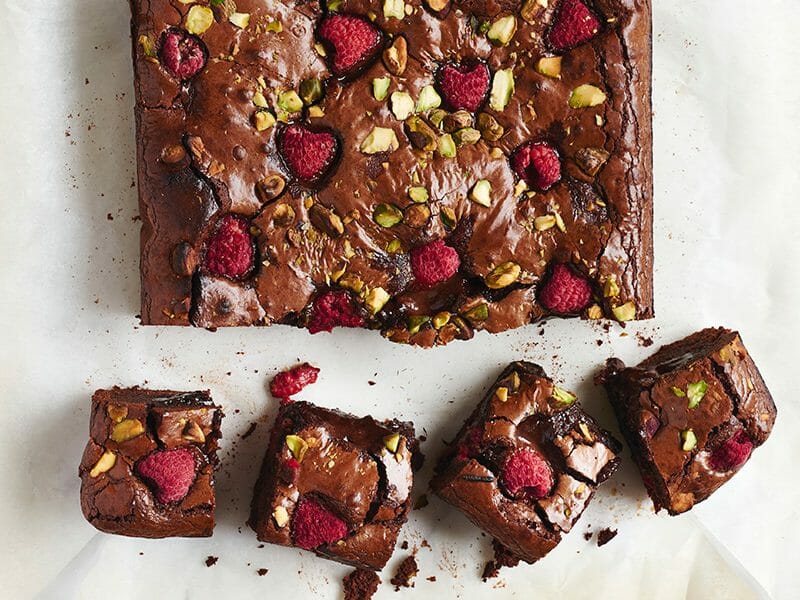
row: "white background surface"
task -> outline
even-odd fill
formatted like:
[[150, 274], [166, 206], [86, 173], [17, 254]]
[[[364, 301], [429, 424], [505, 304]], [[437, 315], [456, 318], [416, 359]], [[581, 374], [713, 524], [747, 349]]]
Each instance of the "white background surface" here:
[[[489, 542], [459, 514], [436, 500], [414, 513], [400, 537], [419, 549], [420, 575], [408, 596], [420, 598], [713, 598], [796, 597], [800, 592], [797, 458], [800, 454], [800, 412], [797, 399], [800, 323], [800, 160], [799, 5], [795, 0], [655, 1], [656, 320], [607, 333], [598, 326], [576, 321], [548, 323], [541, 338], [538, 326], [429, 351], [405, 349], [368, 332], [346, 331], [312, 337], [288, 328], [220, 330], [138, 328], [138, 212], [136, 199], [128, 6], [121, 0], [0, 0], [0, 202], [0, 553], [0, 597], [85, 598], [338, 597], [346, 568], [300, 551], [259, 544], [244, 522], [275, 404], [264, 388], [271, 374], [301, 358], [322, 367], [321, 380], [302, 394], [302, 398], [356, 412], [411, 419], [429, 435], [424, 450], [434, 458], [507, 361], [522, 358], [539, 362], [563, 385], [577, 392], [588, 409], [616, 431], [603, 394], [590, 383], [593, 373], [612, 353], [633, 363], [652, 351], [637, 344], [636, 331], [663, 344], [702, 326], [722, 324], [740, 329], [780, 408], [773, 436], [736, 477], [710, 499], [683, 517], [654, 516], [626, 451], [622, 471], [604, 487], [573, 533], [541, 563], [506, 571], [494, 583], [482, 584], [478, 575], [490, 555]], [[219, 523], [212, 539], [147, 541], [99, 534], [83, 520], [79, 509], [77, 467], [87, 436], [89, 398], [93, 389], [114, 384], [209, 389], [227, 412], [221, 472], [218, 477]], [[618, 527], [619, 536], [602, 549], [582, 538], [588, 528]], [[408, 553], [397, 550], [377, 598], [397, 598], [388, 583], [395, 563]], [[424, 493], [433, 460], [417, 479], [416, 494]], [[239, 438], [251, 422], [259, 423], [252, 437]], [[210, 569], [203, 562], [209, 554], [220, 558]]]

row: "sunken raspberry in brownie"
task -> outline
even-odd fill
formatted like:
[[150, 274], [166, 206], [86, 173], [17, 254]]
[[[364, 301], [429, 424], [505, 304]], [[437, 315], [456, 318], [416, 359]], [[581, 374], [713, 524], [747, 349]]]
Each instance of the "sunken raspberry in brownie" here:
[[85, 449], [79, 469], [81, 481], [81, 505], [85, 518], [100, 531], [136, 537], [159, 538], [175, 536], [189, 537], [210, 536], [213, 530], [215, 505], [214, 472], [218, 462], [216, 455], [223, 413], [206, 391], [188, 392], [114, 388], [107, 390], [99, 390], [93, 395], [90, 422], [90, 439]]
[[400, 529], [406, 521], [410, 507], [413, 473], [422, 459], [412, 424], [395, 420], [379, 422], [370, 417], [361, 418], [334, 410], [325, 409], [306, 402], [292, 402], [280, 407], [253, 497], [249, 523], [261, 541], [313, 551], [317, 555], [364, 569], [381, 570], [392, 555]]
[[234, 0], [214, 1], [132, 0], [139, 188], [142, 222], [142, 323], [207, 327], [284, 324], [319, 333], [342, 327], [374, 328], [393, 341], [428, 347], [472, 337], [475, 330], [499, 332], [550, 317], [612, 318], [622, 321], [652, 317], [651, 9], [649, 0], [504, 0], [484, 3], [473, 0]]
[[627, 367], [618, 359], [611, 359], [597, 379], [605, 386], [622, 430], [640, 470], [646, 488], [658, 512], [663, 508], [673, 515], [685, 512], [708, 497], [740, 470], [749, 459], [754, 449], [764, 443], [770, 435], [777, 413], [773, 400], [755, 364], [745, 348], [738, 333], [725, 328], [709, 328], [667, 345], [635, 367]]
[[612, 475], [618, 467], [620, 444], [581, 409], [574, 394], [557, 387], [538, 365], [520, 361], [508, 366], [464, 425], [450, 448], [439, 461], [431, 487], [439, 497], [464, 512], [469, 519], [493, 538], [513, 556], [530, 563], [537, 561], [551, 551], [571, 529], [589, 503], [598, 485]]

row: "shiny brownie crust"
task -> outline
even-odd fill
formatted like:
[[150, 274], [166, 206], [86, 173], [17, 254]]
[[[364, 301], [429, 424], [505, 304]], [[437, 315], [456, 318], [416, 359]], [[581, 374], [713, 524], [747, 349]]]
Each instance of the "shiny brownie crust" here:
[[[153, 325], [237, 326], [281, 323], [320, 331], [339, 323], [379, 330], [390, 340], [429, 347], [471, 337], [476, 330], [499, 332], [552, 316], [606, 317], [621, 320], [652, 318], [651, 6], [649, 0], [451, 1], [438, 13], [422, 0], [400, 3], [402, 15], [386, 15], [383, 7], [399, 3], [344, 0], [331, 12], [313, 1], [241, 0], [203, 5], [164, 0], [131, 0], [141, 235], [142, 323]], [[324, 22], [344, 15], [359, 18], [361, 30], [376, 29], [377, 46], [348, 73], [331, 74], [339, 53]], [[446, 68], [481, 69], [488, 68], [489, 80], [482, 99], [464, 91], [464, 103], [479, 105], [465, 114], [453, 111], [460, 88], [443, 82]], [[531, 144], [547, 145], [551, 162], [547, 189], [540, 189], [514, 165]], [[590, 18], [588, 39], [569, 45], [556, 32], [565, 12], [579, 6]], [[564, 304], [564, 290], [543, 292], [558, 265], [568, 265], [581, 290], [578, 301]], [[345, 316], [336, 313], [319, 328], [316, 312], [331, 290], [346, 297]], [[413, 262], [420, 249], [441, 241], [452, 251], [421, 267]], [[389, 79], [385, 100], [376, 99], [374, 80]], [[400, 107], [405, 92], [420, 112], [407, 116]], [[513, 72], [513, 92], [504, 107], [503, 79]], [[558, 73], [539, 64], [542, 58], [562, 57]], [[235, 239], [225, 227], [233, 222], [241, 217]], [[174, 47], [182, 48], [186, 59], [174, 64]], [[513, 14], [515, 30], [499, 27]], [[383, 127], [390, 140], [372, 134]], [[428, 86], [438, 93], [431, 104]]]

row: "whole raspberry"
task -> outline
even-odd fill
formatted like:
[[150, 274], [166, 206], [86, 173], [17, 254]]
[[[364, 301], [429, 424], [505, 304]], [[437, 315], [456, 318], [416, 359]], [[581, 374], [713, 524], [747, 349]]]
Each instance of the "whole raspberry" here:
[[196, 474], [196, 465], [193, 453], [188, 448], [178, 448], [178, 449], [155, 451], [136, 464], [135, 472], [151, 486], [158, 501], [165, 504], [178, 501], [185, 497], [194, 481]]
[[552, 267], [549, 279], [545, 283], [539, 292], [539, 301], [546, 309], [554, 313], [566, 315], [579, 313], [590, 304], [592, 293], [590, 282], [565, 263], [557, 263]]
[[240, 279], [247, 275], [254, 267], [254, 245], [249, 230], [249, 222], [240, 216], [229, 214], [221, 219], [215, 231], [208, 242], [204, 262], [205, 269], [212, 274], [223, 276], [233, 279]]
[[308, 184], [317, 182], [325, 177], [335, 161], [339, 150], [339, 140], [330, 130], [312, 130], [297, 123], [284, 128], [279, 136], [278, 149], [289, 172], [296, 178]]
[[335, 542], [345, 537], [348, 532], [346, 523], [330, 511], [315, 501], [303, 497], [299, 502], [295, 509], [292, 520], [291, 532], [295, 545], [303, 549], [311, 550], [321, 545]]
[[198, 37], [180, 29], [169, 29], [162, 34], [158, 52], [161, 63], [168, 72], [174, 77], [181, 80], [189, 79], [197, 73], [205, 66], [207, 59], [207, 51], [205, 45]]
[[464, 110], [475, 113], [485, 101], [489, 87], [490, 75], [488, 67], [483, 63], [477, 63], [473, 65], [445, 65], [438, 73], [438, 87], [447, 106], [453, 111]]
[[412, 249], [410, 258], [412, 270], [417, 282], [423, 287], [430, 288], [449, 279], [458, 271], [460, 264], [460, 259], [456, 250], [449, 246], [442, 240], [437, 240], [428, 244]]
[[751, 453], [753, 448], [753, 443], [744, 431], [740, 430], [729, 439], [721, 446], [712, 452], [709, 458], [709, 464], [714, 470], [721, 471], [728, 471], [743, 464], [747, 460]]
[[308, 385], [315, 383], [320, 369], [313, 366], [308, 363], [304, 363], [287, 370], [279, 373], [275, 375], [270, 384], [270, 391], [273, 396], [282, 400], [282, 403], [290, 402], [292, 395], [298, 393]]
[[512, 452], [506, 459], [501, 471], [500, 480], [510, 495], [517, 497], [522, 495], [528, 498], [535, 499], [547, 496], [553, 485], [553, 475], [549, 465], [540, 454], [529, 448], [522, 448]]
[[561, 178], [561, 165], [559, 155], [551, 145], [545, 142], [535, 142], [526, 144], [518, 148], [511, 157], [512, 166], [517, 175], [533, 188], [539, 191], [546, 191]]
[[329, 291], [317, 297], [313, 303], [307, 327], [310, 333], [314, 334], [322, 331], [329, 332], [336, 326], [347, 327], [362, 327], [366, 322], [350, 294], [343, 291]]
[[330, 62], [331, 71], [338, 77], [345, 77], [353, 74], [376, 56], [382, 41], [382, 31], [367, 20], [354, 15], [333, 13], [324, 18], [317, 29], [317, 37], [327, 45], [332, 55]]
[[599, 31], [600, 23], [596, 17], [581, 0], [562, 0], [554, 20], [548, 33], [548, 42], [555, 51], [563, 51], [568, 50], [591, 39]]

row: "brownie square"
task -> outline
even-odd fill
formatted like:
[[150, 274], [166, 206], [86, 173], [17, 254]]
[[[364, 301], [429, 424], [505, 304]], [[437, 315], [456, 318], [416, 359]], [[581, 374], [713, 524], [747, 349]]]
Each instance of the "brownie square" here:
[[249, 523], [261, 541], [311, 550], [320, 556], [365, 569], [380, 570], [392, 555], [400, 528], [406, 521], [410, 506], [413, 471], [421, 457], [412, 424], [395, 420], [379, 422], [368, 416], [360, 418], [334, 410], [324, 409], [305, 402], [284, 404], [279, 410], [259, 478], [255, 486]]
[[755, 448], [764, 443], [772, 430], [776, 416], [775, 404], [755, 364], [745, 348], [737, 331], [721, 328], [708, 328], [665, 346], [635, 367], [626, 367], [622, 361], [612, 358], [597, 379], [603, 383], [656, 511], [664, 508], [672, 515], [683, 513], [707, 498], [742, 468]]
[[645, 319], [653, 316], [652, 250], [651, 4], [649, 0], [449, 1], [440, 12], [421, 0], [377, 3], [349, 0], [335, 3], [292, 0], [241, 0], [206, 4], [156, 0], [131, 0], [141, 239], [142, 323], [154, 325], [235, 326], [285, 324], [319, 332], [342, 326], [375, 329], [392, 341], [428, 347], [471, 338], [476, 329], [497, 333], [550, 317]]
[[469, 519], [517, 557], [532, 564], [550, 552], [571, 529], [589, 503], [598, 485], [612, 475], [618, 467], [620, 444], [581, 409], [574, 394], [557, 387], [539, 366], [528, 362], [519, 361], [510, 364], [499, 377], [483, 400], [465, 423], [450, 448], [439, 461], [431, 487], [439, 497], [463, 511]]
[[134, 388], [116, 388], [96, 391], [93, 395], [90, 422], [90, 436], [79, 467], [81, 507], [85, 518], [100, 531], [130, 536], [153, 538], [210, 536], [213, 532], [215, 503], [214, 471], [218, 464], [217, 451], [223, 412], [212, 400], [208, 391], [183, 392]]

